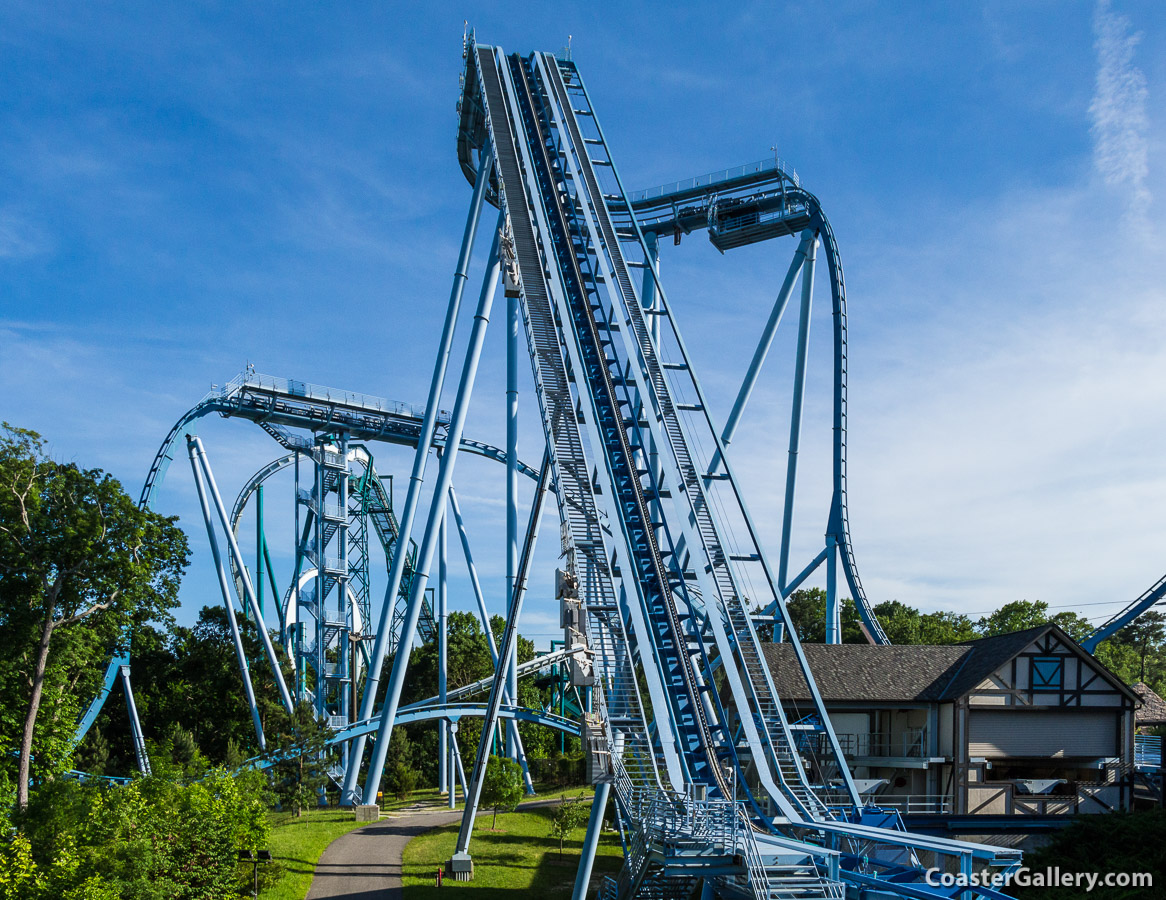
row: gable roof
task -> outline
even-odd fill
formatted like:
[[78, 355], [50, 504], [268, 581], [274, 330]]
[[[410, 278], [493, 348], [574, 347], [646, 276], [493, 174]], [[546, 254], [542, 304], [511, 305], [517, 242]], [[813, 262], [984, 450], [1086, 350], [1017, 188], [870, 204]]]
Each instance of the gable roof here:
[[1054, 626], [1046, 624], [1022, 630], [965, 642], [960, 646], [968, 649], [964, 663], [944, 692], [945, 699], [953, 699], [968, 693], [1004, 664], [1021, 652], [1031, 643], [1041, 637]]
[[[1059, 627], [1051, 623], [1019, 631], [952, 645], [802, 644], [807, 660], [824, 701], [916, 702], [950, 701], [965, 695], [1049, 630], [1063, 643], [1100, 672], [1112, 685], [1137, 703], [1139, 699], [1131, 689], [1092, 656], [1086, 653]], [[763, 644], [763, 649], [779, 696], [792, 701], [810, 700], [810, 693], [791, 644]]]

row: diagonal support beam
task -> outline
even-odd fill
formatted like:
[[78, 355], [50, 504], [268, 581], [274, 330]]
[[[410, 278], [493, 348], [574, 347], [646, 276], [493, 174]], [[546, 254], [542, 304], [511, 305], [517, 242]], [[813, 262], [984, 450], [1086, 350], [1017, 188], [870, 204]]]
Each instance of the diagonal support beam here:
[[[726, 447], [731, 443], [775, 336], [777, 330], [786, 308], [798, 275], [806, 258], [811, 239], [803, 235], [778, 294], [723, 431], [722, 442]], [[715, 473], [720, 460], [718, 451], [709, 467], [709, 474]]]
[[244, 689], [260, 752], [266, 752], [266, 742], [256, 702], [248, 664], [235, 614], [226, 572], [222, 561], [202, 474], [197, 457], [195, 439], [187, 435], [188, 449], [197, 492], [205, 523], [212, 556], [222, 594], [237, 660], [243, 682]]
[[[440, 398], [449, 361], [456, 324], [465, 287], [479, 220], [493, 163], [492, 153], [486, 150], [481, 158], [471, 205], [467, 219], [434, 369], [404, 505], [399, 522], [397, 545], [401, 550], [394, 555], [363, 692], [359, 718], [367, 719], [372, 716], [390, 633], [389, 622], [401, 584], [420, 493], [435, 429]], [[357, 782], [366, 739], [362, 736], [355, 740], [342, 785], [341, 803], [355, 804]], [[399, 642], [398, 647], [408, 648], [409, 644]]]
[[225, 535], [230, 553], [239, 571], [244, 590], [244, 601], [250, 608], [261, 641], [285, 710], [290, 714], [293, 710], [294, 704], [283, 676], [282, 670], [260, 610], [253, 585], [245, 565], [242, 552], [237, 541], [211, 469], [205, 450], [198, 436], [187, 439], [192, 442], [194, 458], [206, 481], [206, 487]]
[[778, 588], [784, 594], [787, 579], [798, 459], [806, 377], [808, 364], [809, 338], [817, 241], [812, 232], [804, 232], [802, 240], [807, 243], [802, 274], [801, 306], [797, 347], [788, 457], [786, 477], [778, 576]]
[[[448, 497], [465, 557], [471, 583], [490, 654], [492, 667], [498, 667], [498, 650], [490, 624], [490, 618], [472, 554], [465, 525], [453, 486], [451, 485]], [[516, 722], [508, 722], [508, 736], [517, 749], [518, 759], [523, 771], [524, 782], [528, 793], [533, 794], [534, 788], [520, 734]], [[504, 699], [504, 703], [517, 705], [517, 687], [512, 692], [508, 686]], [[544, 456], [543, 469], [550, 465], [548, 456]]]
[[532, 504], [528, 530], [519, 564], [513, 602], [510, 608], [496, 667], [474, 766], [468, 785], [469, 794], [462, 820], [454, 857], [467, 855], [474, 819], [479, 803], [492, 736], [498, 722], [499, 712], [506, 687], [506, 671], [505, 662], [517, 647], [518, 623], [526, 590], [527, 579], [532, 558], [544, 501], [550, 482], [550, 466], [545, 458]]
[[[440, 460], [439, 471], [411, 590], [407, 613], [395, 656], [386, 697], [379, 718], [378, 733], [364, 787], [364, 803], [373, 803], [383, 771], [389, 742], [399, 703], [412, 645], [437, 542], [439, 526], [446, 508], [445, 499], [451, 483], [489, 319], [500, 273], [500, 245], [506, 214], [500, 213], [481, 293], [475, 314], [448, 432], [447, 446]], [[368, 703], [375, 691], [370, 691], [365, 698]], [[359, 763], [353, 759], [349, 769], [354, 769]], [[419, 444], [419, 453], [423, 452], [424, 444]]]

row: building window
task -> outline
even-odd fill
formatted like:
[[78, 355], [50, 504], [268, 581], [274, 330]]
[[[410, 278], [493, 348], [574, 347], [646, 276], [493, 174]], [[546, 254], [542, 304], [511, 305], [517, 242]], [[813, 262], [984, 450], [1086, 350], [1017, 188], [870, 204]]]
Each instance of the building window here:
[[1063, 687], [1063, 657], [1054, 656], [1050, 657], [1033, 657], [1031, 671], [1032, 675], [1031, 686], [1033, 691], [1060, 691]]

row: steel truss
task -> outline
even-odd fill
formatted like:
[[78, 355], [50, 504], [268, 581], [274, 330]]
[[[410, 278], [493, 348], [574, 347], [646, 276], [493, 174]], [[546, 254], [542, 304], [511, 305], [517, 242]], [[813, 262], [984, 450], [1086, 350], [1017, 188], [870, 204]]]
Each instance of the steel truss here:
[[[474, 217], [483, 191], [500, 209], [499, 225], [454, 406], [455, 424], [469, 403], [500, 261], [506, 263], [508, 296], [518, 299], [560, 514], [566, 570], [560, 578], [565, 636], [594, 652], [594, 666], [579, 676], [591, 693], [582, 733], [600, 789], [586, 846], [593, 848], [603, 803], [613, 793], [629, 850], [623, 875], [603, 889], [614, 896], [691, 894], [699, 882], [712, 892], [760, 896], [841, 897], [845, 883], [907, 896], [950, 896], [923, 883], [926, 862], [962, 868], [1017, 864], [1014, 851], [910, 835], [885, 816], [863, 808], [795, 633], [786, 629], [814, 698], [817, 735], [794, 734], [761, 653], [751, 614], [757, 604], [786, 626], [785, 597], [807, 574], [788, 580], [788, 538], [775, 568], [762, 548], [726, 450], [799, 272], [803, 280], [798, 370], [788, 469], [785, 535], [792, 515], [813, 276], [819, 243], [827, 260], [835, 315], [835, 485], [824, 551], [833, 616], [837, 619], [836, 564], [839, 558], [859, 610], [868, 610], [850, 548], [845, 507], [845, 291], [836, 241], [816, 199], [782, 171], [774, 178], [783, 196], [783, 229], [803, 237], [727, 430], [716, 428], [658, 274], [656, 252], [622, 183], [579, 72], [571, 61], [538, 52], [525, 57], [480, 45], [468, 34], [457, 153], [475, 190]], [[469, 843], [488, 743], [506, 679], [501, 663], [491, 693], [452, 868], [456, 878], [473, 877]], [[728, 249], [766, 232], [761, 217], [737, 217], [727, 206], [714, 204], [703, 213], [711, 235]], [[387, 744], [397, 710], [394, 688], [408, 663], [398, 656], [376, 743]], [[505, 661], [522, 600], [520, 565], [500, 659]], [[507, 360], [514, 359], [515, 313], [508, 307]], [[373, 755], [364, 798], [379, 780], [380, 759]], [[577, 898], [587, 889], [586, 857], [576, 887]], [[636, 286], [631, 270], [642, 269], [647, 290]], [[880, 640], [877, 622], [869, 615], [870, 638]]]
[[[472, 877], [470, 841], [487, 758], [496, 729], [508, 729], [508, 751], [522, 757], [516, 721], [531, 721], [580, 735], [597, 793], [573, 896], [584, 898], [606, 803], [613, 799], [627, 854], [619, 879], [603, 882], [603, 897], [742, 896], [812, 900], [865, 891], [905, 897], [1002, 896], [986, 889], [950, 890], [925, 884], [927, 867], [963, 872], [1018, 865], [1018, 851], [909, 834], [895, 814], [862, 805], [784, 602], [823, 561], [827, 568], [829, 637], [840, 640], [838, 561], [871, 641], [886, 642], [857, 578], [846, 512], [846, 294], [838, 246], [819, 202], [780, 161], [632, 195], [623, 184], [583, 81], [573, 61], [543, 53], [508, 55], [467, 35], [458, 139], [458, 158], [474, 189], [426, 403], [422, 409], [247, 372], [190, 409], [165, 440], [143, 488], [142, 505], [152, 504], [178, 439], [185, 435], [245, 684], [249, 683], [230, 591], [231, 583], [258, 624], [264, 617], [235, 535], [242, 507], [271, 473], [309, 459], [312, 479], [299, 508], [297, 569], [280, 611], [284, 639], [296, 650], [296, 690], [337, 728], [332, 742], [347, 749], [337, 778], [346, 803], [375, 801], [394, 725], [431, 718], [443, 722], [442, 783], [455, 798], [457, 720], [468, 714], [485, 719], [471, 775], [459, 777], [467, 800], [451, 869], [456, 878]], [[783, 234], [801, 238], [726, 426], [716, 426], [659, 275], [658, 237], [701, 227], [722, 251]], [[401, 707], [410, 653], [394, 652], [436, 629], [440, 654], [446, 616], [447, 513], [452, 512], [488, 636], [488, 617], [453, 488], [456, 461], [464, 449], [506, 464], [507, 622], [484, 703], [467, 705], [441, 681], [433, 702]], [[781, 549], [775, 566], [760, 541], [728, 449], [799, 277], [800, 315]], [[792, 579], [789, 556], [815, 272], [819, 250], [827, 263], [834, 323], [833, 489], [823, 550]], [[557, 579], [569, 680], [583, 700], [581, 721], [516, 707], [516, 637], [544, 504], [552, 499], [559, 515], [562, 567]], [[194, 424], [210, 412], [253, 420], [290, 452], [252, 477], [228, 517]], [[505, 452], [463, 436], [499, 280], [504, 281], [507, 388]], [[753, 624], [758, 606], [791, 643], [812, 697], [812, 727], [790, 725]], [[440, 410], [474, 246], [487, 202], [499, 209], [449, 413]], [[358, 460], [358, 444], [382, 440], [417, 448], [399, 516], [379, 498], [371, 454]], [[529, 360], [546, 457], [536, 471], [518, 461], [518, 364]], [[386, 552], [389, 585], [375, 623], [359, 588], [369, 554], [358, 527], [370, 519]], [[525, 530], [521, 529], [517, 473], [538, 479]], [[288, 709], [293, 702], [269, 640], [265, 648]], [[425, 521], [413, 536], [423, 488], [431, 492]], [[392, 661], [381, 709], [374, 705], [388, 656]], [[369, 735], [375, 735], [362, 788], [358, 786]], [[231, 575], [218, 549], [216, 525], [226, 540]], [[431, 450], [437, 447], [437, 474], [425, 483]], [[389, 510], [380, 529], [371, 510], [378, 503]], [[436, 567], [436, 599], [428, 601], [428, 582]], [[361, 647], [349, 662], [349, 637]]]

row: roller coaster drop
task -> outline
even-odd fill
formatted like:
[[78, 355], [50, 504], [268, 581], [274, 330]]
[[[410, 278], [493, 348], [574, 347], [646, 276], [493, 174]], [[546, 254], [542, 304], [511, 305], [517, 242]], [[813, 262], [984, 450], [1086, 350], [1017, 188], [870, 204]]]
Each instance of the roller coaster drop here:
[[[581, 736], [596, 794], [574, 895], [584, 898], [606, 804], [613, 799], [627, 858], [618, 880], [604, 880], [602, 897], [738, 896], [759, 898], [1004, 897], [990, 887], [932, 887], [925, 871], [1003, 874], [1021, 861], [1017, 851], [907, 833], [895, 812], [865, 806], [846, 765], [794, 629], [787, 627], [785, 598], [825, 563], [828, 641], [840, 641], [839, 565], [870, 641], [887, 642], [862, 590], [849, 537], [846, 500], [846, 295], [838, 248], [821, 205], [786, 165], [774, 160], [635, 194], [625, 191], [579, 71], [570, 59], [537, 52], [525, 57], [476, 43], [467, 35], [458, 138], [458, 157], [474, 191], [425, 409], [246, 373], [193, 407], [166, 438], [145, 486], [141, 503], [150, 504], [180, 438], [186, 439], [225, 603], [232, 610], [231, 590], [263, 622], [261, 562], [253, 585], [235, 534], [243, 508], [272, 473], [295, 466], [297, 477], [296, 570], [277, 613], [296, 682], [284, 686], [273, 645], [265, 648], [285, 705], [308, 698], [333, 727], [342, 765], [334, 774], [348, 803], [375, 801], [394, 724], [430, 719], [449, 724], [468, 714], [485, 718], [473, 772], [460, 780], [467, 800], [451, 873], [471, 878], [470, 835], [493, 733], [503, 720], [509, 729], [508, 751], [522, 759], [515, 721], [533, 721]], [[658, 240], [702, 228], [720, 250], [795, 234], [799, 243], [727, 424], [717, 429], [658, 274]], [[411, 645], [417, 635], [444, 643], [447, 510], [453, 511], [482, 618], [487, 614], [453, 490], [454, 465], [463, 450], [492, 458], [507, 466], [507, 619], [493, 677], [463, 691], [448, 691], [441, 671], [438, 698], [400, 707]], [[727, 450], [800, 274], [801, 298], [781, 547], [774, 567], [759, 539]], [[833, 485], [822, 551], [791, 579], [790, 548], [814, 276], [819, 248], [826, 262], [834, 316]], [[517, 629], [544, 501], [557, 504], [563, 565], [557, 579], [565, 647], [520, 668], [515, 663]], [[256, 421], [287, 451], [251, 479], [228, 514], [193, 424], [211, 412]], [[463, 431], [498, 280], [506, 282], [507, 446], [502, 450], [464, 438]], [[497, 223], [451, 412], [439, 408], [478, 225], [486, 202], [499, 208]], [[762, 654], [755, 618], [790, 640], [814, 699], [812, 715], [790, 723]], [[553, 663], [567, 666], [584, 708], [578, 721], [517, 706], [517, 676]], [[517, 460], [519, 362], [530, 359], [546, 451], [537, 470]], [[400, 517], [373, 466], [373, 441], [417, 447]], [[368, 541], [375, 533], [388, 563], [386, 600], [375, 623], [368, 601]], [[128, 690], [128, 657], [111, 661], [104, 689], [80, 724], [83, 736], [120, 673]], [[432, 449], [439, 465], [419, 543], [412, 537]], [[518, 475], [538, 481], [526, 530], [519, 532]], [[454, 797], [456, 753], [443, 752], [442, 786]], [[385, 659], [393, 658], [382, 707], [374, 709]], [[473, 688], [490, 690], [484, 705], [459, 702]], [[248, 693], [250, 684], [232, 612], [231, 624]], [[427, 586], [436, 557], [438, 575], [435, 601]], [[303, 464], [311, 470], [311, 488], [298, 489]], [[132, 708], [140, 765], [148, 765]], [[219, 554], [216, 523], [227, 544], [227, 565]], [[367, 736], [376, 736], [366, 765]]]

